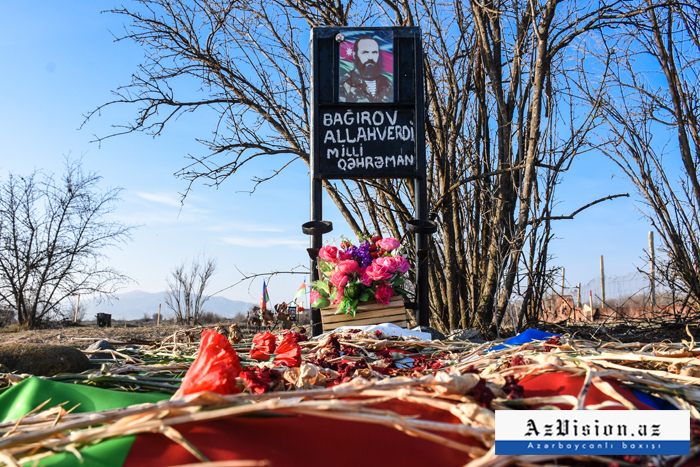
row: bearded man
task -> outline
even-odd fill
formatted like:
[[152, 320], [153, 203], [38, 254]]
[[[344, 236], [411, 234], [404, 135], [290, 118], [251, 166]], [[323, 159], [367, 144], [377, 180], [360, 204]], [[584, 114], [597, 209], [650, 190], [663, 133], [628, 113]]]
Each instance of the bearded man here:
[[382, 74], [381, 59], [381, 54], [378, 41], [369, 36], [362, 36], [354, 42], [353, 53], [354, 69], [342, 76], [340, 80], [339, 102], [393, 102], [393, 86], [391, 80]]

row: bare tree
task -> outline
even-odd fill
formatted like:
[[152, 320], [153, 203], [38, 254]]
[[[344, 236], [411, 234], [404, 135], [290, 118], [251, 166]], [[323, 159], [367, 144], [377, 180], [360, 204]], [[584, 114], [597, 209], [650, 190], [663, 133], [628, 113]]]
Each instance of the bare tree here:
[[606, 37], [603, 50], [597, 49], [599, 60], [611, 62], [606, 78], [597, 83], [587, 83], [586, 91], [593, 86], [605, 88], [604, 98], [588, 96], [601, 102], [600, 117], [606, 124], [601, 129], [600, 149], [616, 163], [634, 186], [641, 199], [640, 209], [660, 235], [668, 261], [657, 268], [666, 272], [662, 275], [669, 289], [684, 291], [684, 300], [689, 299], [697, 307], [700, 303], [700, 183], [697, 170], [700, 160], [700, 6], [691, 2], [671, 1], [656, 4], [650, 0], [644, 0], [646, 10]]
[[[194, 157], [178, 175], [191, 183], [198, 180], [218, 186], [247, 164], [261, 163], [251, 186], [270, 180], [298, 158], [309, 165], [309, 27], [376, 25], [378, 17], [388, 26], [421, 26], [423, 32], [428, 158], [429, 210], [440, 227], [431, 248], [430, 293], [431, 325], [443, 331], [473, 325], [490, 334], [498, 328], [514, 292], [522, 295], [527, 319], [536, 319], [548, 265], [547, 245], [552, 237], [552, 221], [575, 216], [554, 216], [555, 190], [577, 154], [581, 153], [593, 124], [589, 102], [581, 103], [571, 92], [571, 63], [585, 39], [637, 12], [623, 1], [567, 2], [540, 0], [441, 2], [436, 0], [330, 1], [252, 0], [248, 2], [163, 0], [139, 0], [137, 7], [112, 10], [130, 21], [121, 40], [130, 39], [147, 49], [146, 59], [129, 84], [115, 91], [115, 99], [87, 114], [86, 121], [108, 106], [128, 103], [139, 107], [134, 121], [99, 139], [140, 130], [158, 136], [169, 122], [186, 112], [211, 111], [220, 118], [203, 155]], [[367, 180], [351, 182], [324, 182], [324, 188], [354, 232], [366, 235], [377, 231], [406, 239], [408, 251], [415, 250], [413, 236], [405, 236], [405, 222], [414, 217], [413, 184], [403, 180]], [[200, 93], [196, 99], [188, 86], [195, 83]]]
[[104, 252], [107, 247], [118, 245], [129, 240], [133, 227], [105, 220], [106, 215], [112, 212], [119, 197], [120, 189], [97, 190], [101, 177], [93, 173], [84, 173], [79, 162], [67, 161], [64, 175], [58, 181], [52, 176], [35, 172], [25, 177], [11, 174], [0, 187], [0, 306], [7, 306], [16, 312], [19, 323], [34, 327], [60, 311], [61, 304], [78, 294], [98, 296], [111, 296], [130, 278], [102, 264], [106, 258]]
[[183, 263], [171, 271], [171, 277], [165, 280], [169, 289], [166, 294], [165, 301], [166, 306], [174, 312], [177, 323], [197, 324], [204, 311], [203, 307], [210, 297], [205, 294], [206, 286], [216, 270], [216, 261], [212, 259], [205, 259], [202, 257], [193, 259], [189, 265]]

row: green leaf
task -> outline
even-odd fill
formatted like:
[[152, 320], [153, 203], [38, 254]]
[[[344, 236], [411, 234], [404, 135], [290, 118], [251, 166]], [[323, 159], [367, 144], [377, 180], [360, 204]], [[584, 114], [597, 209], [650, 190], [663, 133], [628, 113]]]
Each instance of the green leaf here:
[[331, 302], [336, 300], [337, 296], [337, 289], [335, 289], [332, 294], [328, 297]]
[[329, 299], [322, 296], [321, 296], [315, 300], [311, 305], [314, 308], [325, 308], [329, 306], [330, 306], [330, 301]]
[[392, 284], [395, 286], [400, 286], [406, 283], [402, 276], [398, 276], [393, 280]]
[[359, 301], [367, 301], [371, 299], [372, 295], [371, 295], [369, 290], [365, 290], [358, 298]]
[[312, 283], [312, 287], [322, 296], [326, 298], [328, 298], [330, 294], [330, 288], [328, 283], [324, 281], [319, 280]]

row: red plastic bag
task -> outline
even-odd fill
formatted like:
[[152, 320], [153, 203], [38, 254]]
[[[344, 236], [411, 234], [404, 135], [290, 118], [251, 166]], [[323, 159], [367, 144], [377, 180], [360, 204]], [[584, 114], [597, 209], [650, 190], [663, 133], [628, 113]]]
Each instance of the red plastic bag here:
[[276, 348], [276, 339], [274, 335], [268, 331], [264, 333], [256, 333], [252, 340], [253, 344], [253, 347], [250, 352], [251, 359], [262, 360], [266, 361], [270, 359]]
[[205, 330], [202, 334], [199, 353], [183, 379], [181, 386], [173, 398], [177, 398], [203, 391], [209, 391], [223, 395], [240, 393], [237, 383], [237, 378], [241, 370], [241, 364], [236, 352], [226, 338], [214, 330]]
[[253, 347], [250, 352], [251, 358], [263, 361], [269, 361], [274, 356], [273, 364], [293, 367], [297, 367], [301, 365], [301, 348], [292, 335], [286, 333], [283, 340], [277, 345], [275, 336], [269, 332], [255, 334], [253, 341]]
[[274, 363], [278, 365], [285, 365], [289, 367], [299, 367], [302, 361], [301, 354], [301, 349], [298, 343], [296, 343], [292, 337], [285, 337], [275, 350], [276, 357], [275, 355]]

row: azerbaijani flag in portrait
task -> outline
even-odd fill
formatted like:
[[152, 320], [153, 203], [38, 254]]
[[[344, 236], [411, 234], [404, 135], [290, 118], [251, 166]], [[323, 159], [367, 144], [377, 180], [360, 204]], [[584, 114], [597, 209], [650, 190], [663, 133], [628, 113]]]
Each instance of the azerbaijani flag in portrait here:
[[378, 42], [381, 56], [382, 74], [388, 78], [393, 84], [393, 32], [385, 30], [343, 30], [342, 32], [346, 38], [340, 45], [339, 76], [342, 76], [346, 73], [354, 70], [353, 53], [354, 43], [358, 37], [365, 36], [370, 36]]

